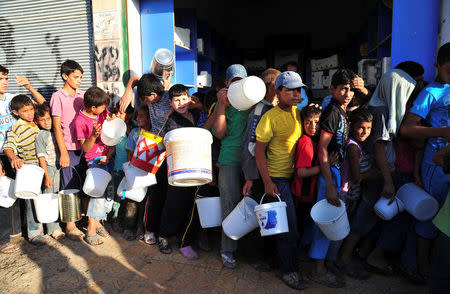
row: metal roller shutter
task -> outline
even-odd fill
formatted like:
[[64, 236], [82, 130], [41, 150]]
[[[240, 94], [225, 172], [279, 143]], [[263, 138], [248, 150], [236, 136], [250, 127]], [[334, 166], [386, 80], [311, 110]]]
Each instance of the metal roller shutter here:
[[29, 94], [26, 89], [17, 85], [14, 78], [15, 75], [27, 77], [34, 88], [41, 92], [49, 101], [51, 94], [64, 85], [59, 73], [61, 63], [68, 59], [72, 59], [80, 63], [84, 71], [81, 89], [86, 89], [95, 83], [95, 71], [93, 53], [93, 38], [91, 0], [0, 0], [0, 64], [9, 69], [9, 87], [8, 92]]

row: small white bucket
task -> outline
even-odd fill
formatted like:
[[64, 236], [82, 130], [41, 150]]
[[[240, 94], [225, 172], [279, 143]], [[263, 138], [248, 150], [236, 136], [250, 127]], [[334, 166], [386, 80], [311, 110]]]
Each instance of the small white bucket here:
[[378, 201], [375, 203], [374, 208], [375, 214], [382, 219], [387, 221], [390, 220], [398, 214], [404, 210], [403, 202], [396, 197], [395, 197], [394, 201], [389, 205], [388, 204], [390, 200], [390, 199], [384, 197], [380, 197]]
[[234, 82], [229, 86], [227, 95], [230, 103], [236, 109], [241, 111], [250, 109], [254, 105], [263, 99], [266, 93], [266, 87], [263, 80], [261, 78], [254, 76], [250, 76], [243, 79]]
[[183, 187], [203, 185], [212, 181], [212, 165], [211, 152], [212, 136], [210, 132], [202, 128], [190, 127], [174, 129], [167, 133], [164, 138], [164, 143], [166, 147], [166, 156], [168, 172], [168, 181], [170, 185]]
[[145, 171], [130, 164], [130, 162], [126, 162], [122, 165], [125, 175], [127, 184], [126, 185], [126, 190], [132, 190], [146, 187], [151, 186], [157, 183], [155, 174]]
[[102, 125], [101, 140], [103, 143], [109, 146], [115, 146], [125, 134], [127, 127], [125, 123], [122, 119], [118, 118], [116, 118], [112, 120], [107, 121], [109, 120], [104, 121]]
[[42, 194], [37, 197], [33, 199], [37, 220], [41, 223], [48, 223], [57, 222], [59, 215], [59, 198], [57, 193], [45, 193], [47, 194]]
[[222, 215], [220, 197], [203, 197], [199, 196], [196, 200], [196, 203], [200, 221], [202, 228], [206, 228], [217, 227], [221, 226], [222, 220]]
[[14, 193], [14, 183], [15, 181], [6, 176], [1, 176], [0, 179], [0, 206], [7, 208], [11, 207], [15, 202], [17, 198]]
[[337, 207], [329, 203], [326, 198], [316, 203], [312, 208], [310, 214], [315, 223], [316, 223], [326, 237], [330, 240], [335, 241], [342, 240], [348, 235], [350, 231], [350, 227], [346, 210], [345, 203], [340, 199], [341, 206]]
[[111, 174], [107, 171], [109, 167], [105, 166], [106, 170], [100, 169], [102, 168], [93, 167], [96, 160], [101, 158], [97, 157], [93, 161], [91, 168], [88, 169], [86, 173], [86, 178], [83, 187], [83, 192], [92, 197], [101, 197], [103, 196], [108, 184], [112, 178]]
[[264, 199], [266, 194], [264, 194], [260, 201], [260, 205], [255, 206], [254, 210], [256, 214], [260, 228], [261, 236], [266, 236], [284, 233], [289, 232], [289, 228], [288, 224], [286, 208], [287, 206], [286, 202], [282, 201], [277, 194], [278, 202], [274, 202], [262, 204], [263, 199]]
[[24, 164], [21, 168], [17, 170], [16, 174], [15, 185], [15, 196], [19, 198], [26, 199], [32, 199], [36, 197], [40, 194], [40, 191], [44, 174], [44, 170], [36, 165], [28, 164]]
[[120, 183], [117, 190], [117, 195], [122, 199], [127, 198], [136, 202], [140, 202], [144, 199], [147, 192], [147, 187], [140, 188], [129, 190], [126, 189], [127, 185], [127, 180], [125, 176]]
[[435, 199], [425, 191], [413, 183], [407, 183], [399, 188], [397, 192], [397, 196], [402, 202], [406, 210], [418, 220], [423, 221], [429, 220], [435, 216], [439, 208], [439, 204], [436, 199]]
[[230, 239], [237, 240], [253, 230], [258, 227], [258, 221], [254, 212], [254, 208], [259, 204], [256, 201], [249, 197], [244, 197], [232, 211], [223, 221], [222, 224], [223, 231]]

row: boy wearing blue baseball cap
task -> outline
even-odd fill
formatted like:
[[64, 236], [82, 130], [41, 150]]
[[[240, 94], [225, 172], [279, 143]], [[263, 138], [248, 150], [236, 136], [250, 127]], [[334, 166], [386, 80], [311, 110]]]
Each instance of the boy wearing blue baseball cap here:
[[[248, 115], [251, 110], [239, 111], [230, 104], [227, 94], [228, 86], [232, 83], [236, 81], [247, 77], [247, 73], [244, 67], [239, 64], [233, 64], [226, 69], [226, 87], [221, 89], [217, 94], [218, 102], [209, 120], [213, 120], [213, 133], [221, 142], [221, 146], [218, 161], [219, 172], [218, 179], [218, 183], [221, 200], [222, 215], [224, 219], [234, 209], [241, 199], [241, 165], [240, 152], [244, 133], [246, 126]], [[221, 256], [223, 265], [228, 268], [236, 268], [236, 261], [233, 255], [237, 248], [237, 241], [230, 239], [227, 235], [222, 232], [221, 247]]]
[[287, 205], [286, 209], [288, 221], [289, 232], [276, 235], [277, 247], [281, 262], [281, 280], [292, 288], [300, 290], [308, 287], [308, 283], [302, 280], [299, 274], [299, 265], [297, 253], [297, 245], [298, 235], [296, 214], [290, 187], [294, 169], [294, 159], [297, 142], [301, 135], [301, 124], [300, 113], [296, 105], [301, 102], [301, 89], [304, 85], [299, 74], [292, 71], [287, 71], [280, 74], [275, 81], [275, 86], [279, 100], [279, 104], [265, 113], [261, 119], [256, 129], [256, 138], [255, 155], [258, 168], [265, 187], [265, 193], [273, 196], [278, 195]]

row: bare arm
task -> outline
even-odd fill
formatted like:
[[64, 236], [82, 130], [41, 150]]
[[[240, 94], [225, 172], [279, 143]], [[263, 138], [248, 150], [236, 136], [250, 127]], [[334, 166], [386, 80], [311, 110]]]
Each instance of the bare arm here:
[[15, 154], [13, 150], [7, 148], [3, 150], [6, 156], [10, 159], [12, 168], [19, 169], [23, 166], [23, 160]]
[[215, 134], [218, 139], [223, 139], [225, 135], [227, 129], [226, 116], [226, 108], [228, 107], [229, 103], [227, 96], [227, 90], [226, 88], [222, 88], [217, 94], [218, 102], [217, 106], [214, 111], [213, 116], [215, 115], [214, 124], [213, 122], [214, 130]]
[[446, 154], [450, 153], [450, 145], [447, 145], [447, 146], [436, 152], [432, 159], [433, 161], [436, 165], [443, 166], [444, 164], [444, 158]]
[[385, 150], [386, 142], [378, 140], [375, 144], [374, 149], [375, 161], [380, 171], [384, 181], [384, 185], [381, 195], [386, 198], [391, 198], [391, 203], [395, 194], [395, 186], [394, 188], [392, 177], [387, 159]]
[[320, 170], [325, 182], [326, 188], [326, 197], [329, 203], [335, 206], [340, 206], [339, 195], [337, 190], [332, 180], [331, 170], [327, 148], [333, 136], [323, 131], [320, 136], [318, 151], [318, 155], [320, 164]]
[[402, 124], [400, 128], [400, 134], [405, 137], [416, 139], [424, 139], [434, 137], [443, 137], [450, 141], [450, 127], [428, 127], [420, 125], [421, 117], [415, 114], [411, 113], [407, 113], [405, 119]]
[[360, 173], [360, 160], [359, 151], [357, 146], [352, 144], [352, 145], [348, 146], [347, 150], [347, 154], [350, 165], [350, 170], [352, 179], [352, 183], [359, 183], [362, 181], [362, 177]]
[[297, 175], [302, 178], [314, 176], [319, 174], [320, 172], [320, 166], [318, 165], [319, 166], [307, 167], [299, 167], [297, 170]]
[[63, 168], [70, 166], [70, 158], [64, 141], [62, 129], [61, 124], [61, 117], [57, 116], [53, 116], [52, 119], [53, 124], [54, 128], [55, 137], [60, 153], [60, 166]]
[[213, 112], [208, 118], [203, 126], [203, 128], [210, 131], [215, 121], [217, 112], [215, 111], [213, 111]]
[[259, 141], [256, 141], [255, 150], [255, 157], [257, 165], [259, 171], [265, 187], [265, 193], [272, 195], [276, 195], [275, 194], [279, 195], [280, 194], [275, 184], [271, 179], [268, 172], [266, 156], [265, 154], [268, 143], [264, 143]]
[[41, 104], [45, 102], [45, 98], [36, 90], [33, 88], [27, 78], [22, 76], [15, 76], [17, 84], [24, 87], [25, 88], [32, 94], [36, 103]]
[[133, 89], [137, 84], [138, 80], [139, 82], [139, 77], [135, 76], [131, 76], [129, 81], [128, 81], [126, 89], [119, 103], [120, 109], [121, 112], [125, 112], [127, 107], [131, 104], [134, 108], [134, 98]]
[[51, 188], [52, 186], [52, 178], [48, 171], [47, 166], [46, 160], [45, 157], [38, 157], [39, 162], [39, 166], [44, 170], [44, 175], [45, 187], [47, 188]]

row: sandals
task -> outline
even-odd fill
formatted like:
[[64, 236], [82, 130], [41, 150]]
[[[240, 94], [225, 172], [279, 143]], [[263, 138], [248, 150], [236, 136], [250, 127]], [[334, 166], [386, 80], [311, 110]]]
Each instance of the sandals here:
[[161, 238], [158, 243], [159, 247], [159, 251], [164, 254], [170, 254], [172, 253], [172, 249], [170, 245], [169, 240], [166, 238]]
[[323, 285], [330, 288], [341, 288], [345, 287], [345, 282], [342, 280], [338, 279], [338, 277], [330, 272], [328, 270], [326, 273], [322, 274], [315, 273], [315, 274], [311, 273], [307, 274], [307, 276], [310, 280]]
[[83, 232], [76, 227], [75, 228], [71, 230], [66, 232], [66, 235], [70, 240], [75, 241], [81, 241], [85, 235]]
[[370, 274], [366, 271], [364, 267], [359, 264], [352, 263], [348, 263], [341, 266], [338, 266], [339, 269], [348, 276], [354, 279], [359, 280], [367, 280], [370, 276]]
[[50, 234], [53, 239], [58, 240], [62, 239], [65, 235], [65, 233], [60, 230], [58, 230], [54, 231], [54, 232]]
[[40, 246], [47, 245], [48, 241], [43, 235], [38, 235], [34, 237], [30, 239], [29, 238], [30, 243], [36, 246]]
[[224, 252], [222, 253], [221, 254], [222, 262], [223, 266], [227, 268], [232, 269], [236, 268], [236, 261], [233, 257], [232, 253], [230, 252]]
[[104, 243], [99, 237], [98, 235], [91, 236], [87, 236], [87, 234], [84, 238], [85, 242], [92, 246], [95, 246], [100, 245]]
[[298, 290], [302, 290], [307, 288], [311, 285], [310, 284], [308, 281], [304, 281], [297, 272], [290, 272], [292, 273], [287, 273], [282, 275], [281, 278], [282, 281], [291, 288]]
[[130, 230], [125, 230], [123, 236], [125, 240], [130, 241], [134, 241], [136, 238], [134, 233]]
[[378, 267], [370, 264], [366, 261], [364, 265], [367, 271], [372, 273], [379, 274], [383, 275], [388, 276], [392, 275], [394, 272], [393, 267], [390, 265], [386, 265], [385, 267], [381, 268]]
[[102, 226], [100, 228], [99, 226], [96, 230], [97, 235], [101, 236], [102, 237], [106, 238], [110, 237], [110, 235], [108, 231]]
[[152, 233], [144, 234], [144, 242], [149, 245], [153, 245], [157, 243], [157, 242], [156, 238], [155, 233], [151, 232]]
[[17, 245], [9, 242], [1, 245], [0, 246], [0, 252], [3, 254], [11, 254], [19, 250], [21, 248]]

